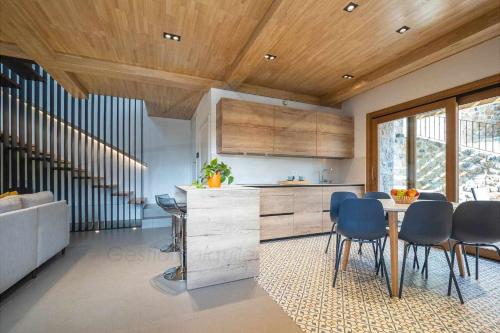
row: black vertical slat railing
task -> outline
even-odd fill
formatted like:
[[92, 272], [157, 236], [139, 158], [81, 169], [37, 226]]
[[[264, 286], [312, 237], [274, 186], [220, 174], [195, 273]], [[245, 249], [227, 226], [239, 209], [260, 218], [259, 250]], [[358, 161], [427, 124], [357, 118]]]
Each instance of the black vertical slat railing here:
[[[71, 150], [70, 152], [71, 154], [71, 168], [69, 173], [67, 179], [69, 178], [69, 183], [71, 187], [71, 208], [72, 212], [71, 217], [72, 224], [71, 225], [71, 230], [76, 232], [76, 209], [75, 176], [75, 168], [77, 168], [77, 160], [76, 155], [77, 149], [75, 149], [75, 141], [74, 130], [72, 127], [70, 130], [70, 139], [69, 137]], [[70, 116], [72, 124], [76, 124], [75, 118], [76, 100], [72, 97], [70, 97], [71, 108], [70, 109]], [[65, 149], [67, 152], [67, 147]]]
[[[10, 90], [11, 119], [11, 147], [11, 187], [18, 187], [18, 153], [17, 155], [18, 144], [18, 93], [16, 89], [12, 88]], [[10, 77], [13, 78], [13, 73], [9, 70]]]
[[18, 155], [19, 172], [18, 177], [18, 186], [23, 188], [27, 188], [25, 162], [25, 156], [23, 152], [26, 151], [26, 139], [25, 135], [26, 115], [25, 117], [26, 109], [26, 95], [25, 97], [26, 90], [26, 86], [25, 81], [18, 78], [17, 81], [20, 85], [22, 89], [19, 89], [19, 97], [17, 102], [18, 106], [18, 129], [19, 141], [18, 152], [15, 153]]
[[[112, 147], [114, 145], [113, 140], [114, 142], [113, 128], [114, 130], [113, 123], [113, 116], [115, 112], [115, 108], [114, 107], [115, 103], [115, 98], [111, 97], [110, 101], [111, 105], [110, 106], [111, 110], [110, 115], [110, 120], [109, 124], [110, 128], [110, 143]], [[114, 153], [112, 149], [110, 151], [111, 156], [110, 161], [110, 184], [114, 184], [113, 179], [113, 175], [114, 165], [113, 166], [114, 157], [113, 159]], [[110, 199], [110, 214], [111, 228], [114, 228], [114, 217], [113, 200], [113, 196], [111, 196]]]
[[[101, 222], [101, 186], [105, 186], [105, 181], [103, 185], [101, 182], [101, 162], [100, 145], [98, 142], [96, 145], [96, 154], [97, 186], [97, 215], [98, 229], [102, 229]], [[101, 134], [101, 100], [100, 96], [96, 96], [97, 102], [96, 124], [97, 128], [97, 137], [99, 138]]]
[[20, 89], [1, 87], [0, 107], [1, 115], [0, 188], [2, 192], [11, 187], [26, 187], [31, 191], [51, 190], [57, 200], [66, 200], [70, 206], [72, 231], [97, 230], [130, 227], [139, 225], [137, 207], [143, 197], [143, 111], [143, 103], [133, 99], [93, 95], [84, 100], [75, 99], [38, 65], [31, 65], [33, 71], [41, 76], [42, 81], [25, 80], [0, 63], [0, 72], [19, 84]]
[[[108, 109], [107, 101], [107, 97], [105, 96], [102, 98], [104, 99], [103, 116], [103, 138], [102, 138], [104, 142], [108, 142], [107, 139], [107, 114], [106, 110]], [[103, 168], [104, 180], [104, 184], [108, 184], [107, 173], [107, 151], [106, 146], [103, 146]], [[109, 228], [107, 223], [108, 219], [107, 210], [107, 204], [108, 192], [104, 191], [103, 205], [104, 217], [104, 228], [107, 229]], [[113, 191], [113, 188], [111, 188], [111, 191]]]
[[[40, 81], [33, 81], [34, 99], [33, 107], [34, 125], [34, 154], [33, 158], [34, 174], [34, 186], [35, 192], [39, 192], [41, 189], [41, 175], [40, 164], [41, 166], [40, 157], [40, 147], [41, 149], [40, 140], [40, 132], [41, 126], [39, 109], [41, 108], [40, 99]], [[34, 65], [34, 69], [37, 74], [40, 74], [40, 69], [38, 65]]]
[[[84, 188], [84, 202], [87, 204], [84, 206], [85, 212], [85, 229], [86, 231], [90, 229], [89, 226], [90, 221], [89, 218], [89, 209], [88, 205], [89, 193], [89, 176], [91, 175], [88, 163], [88, 136], [84, 136], [84, 168], [86, 171], [85, 175]], [[85, 123], [84, 127], [84, 131], [89, 132], [88, 122], [89, 112], [89, 101], [85, 99], [84, 104], [84, 123]]]
[[[122, 151], [125, 151], [125, 130], [126, 126], [125, 121], [125, 112], [126, 108], [125, 99], [123, 99], [123, 104], [122, 121]], [[122, 183], [122, 187], [124, 190], [125, 186], [125, 156], [126, 155], [122, 154], [122, 176], [123, 174]], [[122, 209], [123, 227], [127, 227], [125, 224], [125, 198], [126, 197], [122, 196]]]
[[[1, 87], [2, 93], [1, 107], [2, 113], [2, 170], [3, 168], [2, 177], [2, 193], [7, 191], [10, 186], [9, 179], [10, 181], [10, 169], [9, 164], [11, 152], [8, 148], [10, 144], [9, 141], [9, 136], [10, 130], [9, 126], [10, 122], [10, 112], [6, 112], [9, 108], [9, 88], [5, 87]], [[7, 72], [5, 66], [0, 64], [0, 72], [6, 76]]]

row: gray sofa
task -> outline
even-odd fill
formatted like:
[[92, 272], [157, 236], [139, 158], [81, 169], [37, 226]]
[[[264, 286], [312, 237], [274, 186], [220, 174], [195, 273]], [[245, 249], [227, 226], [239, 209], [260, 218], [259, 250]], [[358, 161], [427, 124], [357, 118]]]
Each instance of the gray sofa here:
[[39, 192], [41, 193], [14, 196], [0, 199], [0, 294], [6, 290], [66, 247], [69, 243], [69, 235], [68, 206], [65, 201], [53, 202], [53, 196], [51, 192]]

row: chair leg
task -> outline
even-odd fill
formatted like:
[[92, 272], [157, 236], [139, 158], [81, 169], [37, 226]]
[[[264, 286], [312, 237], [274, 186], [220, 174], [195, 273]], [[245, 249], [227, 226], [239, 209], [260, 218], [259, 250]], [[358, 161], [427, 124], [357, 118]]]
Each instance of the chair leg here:
[[417, 253], [417, 246], [413, 246], [414, 254], [413, 270], [414, 268], [415, 270], [415, 266], [418, 270], [420, 268], [419, 265]]
[[428, 272], [429, 270], [428, 259], [431, 249], [431, 247], [429, 246], [427, 247], [426, 247], [425, 264], [425, 279], [428, 279]]
[[341, 258], [343, 248], [344, 244], [344, 242], [348, 239], [341, 240], [340, 247], [337, 260], [336, 260], [334, 276], [333, 283], [333, 287], [335, 287], [339, 269], [340, 258]]
[[444, 253], [450, 270], [450, 274], [452, 279], [454, 283], [460, 300], [461, 304], [465, 304], [464, 303], [461, 292], [459, 287], [454, 273], [453, 266], [450, 261], [450, 259], [447, 252], [445, 248], [444, 247], [442, 248]]
[[470, 276], [470, 271], [467, 255], [466, 250], [464, 244], [461, 244], [462, 251], [464, 258], [465, 263], [468, 276]]
[[331, 239], [334, 232], [335, 224], [336, 223], [332, 223], [332, 226], [330, 234], [328, 240], [327, 245], [325, 250], [325, 254], [327, 254]]
[[476, 259], [475, 274], [475, 279], [478, 280], [479, 264], [479, 246], [476, 246], [475, 259]]
[[402, 296], [403, 284], [404, 280], [404, 276], [406, 261], [409, 248], [410, 244], [406, 243], [404, 246], [404, 252], [402, 266], [401, 276], [400, 280], [399, 297], [400, 299]]
[[378, 275], [378, 267], [379, 263], [378, 256], [378, 246], [375, 245], [375, 243], [371, 243], [374, 254], [375, 261], [375, 265], [376, 275]]
[[[384, 252], [387, 239], [388, 236], [386, 235], [384, 238], [383, 245], [382, 243], [381, 251], [380, 255], [383, 255]], [[379, 263], [376, 273], [378, 276], [378, 271], [380, 268], [380, 263]], [[381, 274], [382, 278], [384, 276], [384, 272], [382, 269]]]
[[386, 284], [388, 289], [389, 297], [392, 297], [392, 293], [390, 284], [388, 276], [384, 258], [382, 250], [381, 241], [379, 240], [377, 240], [377, 247], [380, 252], [380, 259], [379, 268], [381, 265], [381, 275], [384, 276], [384, 272], [385, 272], [385, 276]]
[[358, 252], [359, 255], [362, 255], [362, 247], [363, 243], [359, 243], [359, 247]]
[[[452, 243], [448, 242], [451, 253], [451, 266], [454, 267], [455, 256], [456, 250], [456, 246], [458, 246], [458, 243], [456, 243], [452, 246], [449, 245]], [[450, 296], [451, 294], [452, 275], [450, 271], [449, 278], [448, 288], [447, 295]]]
[[339, 251], [340, 239], [340, 235], [338, 234], [336, 234], [335, 252], [335, 260], [334, 258], [335, 265], [336, 267], [336, 264], [339, 259], [338, 255]]

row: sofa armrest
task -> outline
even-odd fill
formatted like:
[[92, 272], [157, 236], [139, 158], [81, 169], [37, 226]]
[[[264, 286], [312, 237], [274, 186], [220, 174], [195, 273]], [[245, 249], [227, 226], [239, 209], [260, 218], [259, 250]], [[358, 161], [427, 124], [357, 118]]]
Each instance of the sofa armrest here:
[[69, 243], [69, 234], [70, 232], [68, 206], [64, 200], [45, 204], [34, 207], [38, 213], [38, 235], [37, 258], [37, 267], [66, 247]]
[[37, 214], [36, 209], [28, 208], [0, 214], [0, 294], [36, 268], [37, 250]]

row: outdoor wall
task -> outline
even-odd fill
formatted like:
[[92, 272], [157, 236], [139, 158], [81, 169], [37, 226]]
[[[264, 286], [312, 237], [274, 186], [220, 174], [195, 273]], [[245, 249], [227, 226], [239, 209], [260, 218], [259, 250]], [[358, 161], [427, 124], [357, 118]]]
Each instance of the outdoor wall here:
[[414, 72], [358, 95], [343, 103], [342, 110], [346, 113], [354, 116], [355, 132], [355, 159], [339, 161], [337, 168], [337, 173], [340, 180], [348, 182], [365, 182], [366, 144], [366, 114], [391, 106], [454, 87], [500, 73], [500, 37], [498, 37]]
[[[261, 183], [276, 183], [290, 175], [300, 175], [316, 184], [319, 180], [319, 172], [325, 168], [333, 168], [335, 175], [339, 160], [330, 159], [262, 156], [222, 155], [217, 154], [216, 143], [216, 105], [222, 97], [274, 105], [283, 105], [283, 100], [279, 99], [241, 93], [219, 89], [211, 89], [202, 99], [192, 120], [197, 133], [193, 133], [196, 148], [200, 155], [197, 165], [197, 171], [203, 162], [216, 157], [231, 166], [235, 178], [235, 182], [240, 184]], [[287, 106], [293, 108], [342, 114], [341, 110], [302, 103], [287, 101]], [[334, 181], [341, 181], [338, 177], [334, 176]]]

